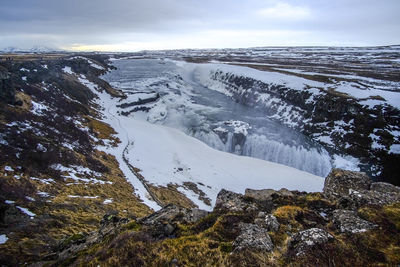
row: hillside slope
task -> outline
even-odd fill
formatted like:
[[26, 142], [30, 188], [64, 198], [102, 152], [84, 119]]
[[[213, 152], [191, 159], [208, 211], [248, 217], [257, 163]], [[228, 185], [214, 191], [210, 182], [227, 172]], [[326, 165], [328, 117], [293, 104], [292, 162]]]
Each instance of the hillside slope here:
[[247, 189], [244, 195], [222, 190], [218, 195], [216, 205], [211, 213], [194, 209], [189, 210], [173, 205], [169, 205], [149, 216], [134, 221], [110, 215], [105, 216], [98, 231], [86, 236], [82, 235], [54, 252], [55, 259], [51, 264], [55, 266], [61, 264], [68, 266], [264, 266], [362, 266], [395, 265], [400, 263], [399, 253], [400, 229], [400, 188], [387, 183], [373, 183], [365, 174], [334, 169], [326, 179], [323, 193], [311, 193], [283, 190], [255, 190]]

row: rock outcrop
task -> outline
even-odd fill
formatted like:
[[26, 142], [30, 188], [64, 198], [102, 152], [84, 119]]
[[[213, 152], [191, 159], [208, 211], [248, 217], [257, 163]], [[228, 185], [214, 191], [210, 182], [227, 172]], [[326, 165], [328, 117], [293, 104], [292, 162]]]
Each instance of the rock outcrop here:
[[239, 236], [235, 240], [233, 244], [234, 248], [235, 248], [235, 252], [243, 250], [250, 249], [259, 250], [269, 252], [273, 250], [273, 244], [269, 235], [267, 231], [254, 224], [243, 224], [239, 226], [241, 231]]
[[395, 203], [400, 201], [400, 188], [391, 184], [382, 182], [377, 182], [375, 183], [364, 173], [333, 169], [326, 179], [325, 182], [323, 191], [325, 196], [329, 199], [339, 202], [340, 207], [346, 209], [356, 209], [367, 204], [374, 205], [386, 205]]
[[216, 202], [214, 210], [237, 211], [252, 211], [256, 210], [256, 206], [252, 203], [248, 201], [245, 201], [243, 195], [222, 189], [217, 196]]
[[254, 199], [260, 201], [267, 201], [272, 200], [274, 196], [289, 196], [289, 197], [294, 195], [292, 192], [285, 188], [283, 188], [277, 191], [272, 189], [260, 189], [262, 190], [246, 189], [245, 192], [245, 197], [253, 198]]
[[[324, 266], [332, 265], [341, 266], [377, 265], [382, 264], [393, 265], [400, 264], [398, 256], [400, 237], [400, 204], [397, 200], [400, 195], [399, 188], [385, 183], [373, 183], [365, 174], [340, 170], [333, 170], [325, 184], [324, 193], [311, 193], [283, 190], [247, 190], [245, 195], [223, 190], [218, 194], [214, 212], [183, 208], [175, 205], [167, 205], [162, 209], [146, 217], [135, 220], [122, 219], [115, 215], [106, 215], [102, 221], [99, 231], [86, 235], [78, 234], [65, 239], [62, 243], [61, 249], [43, 259], [60, 265], [71, 260], [76, 265], [87, 265], [92, 263], [110, 265], [148, 264], [152, 265], [181, 266], [196, 264], [205, 266], [210, 265], [237, 266], [250, 265], [254, 266], [277, 265]], [[361, 194], [363, 201], [359, 201], [353, 198], [353, 194]], [[348, 201], [347, 209], [343, 209], [344, 200]], [[377, 196], [381, 196], [381, 201], [377, 201]]]
[[370, 222], [360, 218], [355, 211], [345, 210], [335, 210], [333, 213], [333, 217], [332, 221], [336, 228], [342, 233], [361, 233], [373, 229], [377, 227], [378, 226]]
[[338, 169], [333, 169], [327, 177], [326, 176], [323, 192], [327, 198], [333, 199], [337, 199], [343, 197], [349, 196], [352, 190], [355, 191], [365, 190], [369, 190], [372, 182], [370, 178], [364, 173], [349, 171]]
[[299, 232], [292, 237], [289, 243], [288, 247], [290, 252], [294, 252], [296, 256], [304, 254], [310, 249], [316, 246], [325, 244], [334, 237], [326, 231], [322, 229], [316, 228], [311, 228], [306, 230]]

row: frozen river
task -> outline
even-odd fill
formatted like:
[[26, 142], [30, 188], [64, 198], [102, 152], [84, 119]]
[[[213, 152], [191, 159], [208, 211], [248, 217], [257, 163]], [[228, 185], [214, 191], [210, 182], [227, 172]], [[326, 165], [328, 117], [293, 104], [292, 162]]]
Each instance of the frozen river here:
[[331, 169], [330, 156], [324, 148], [309, 138], [296, 131], [268, 118], [264, 109], [257, 106], [247, 106], [236, 102], [228, 96], [220, 92], [205, 87], [198, 81], [196, 64], [182, 64], [170, 61], [151, 59], [127, 59], [113, 61], [116, 68], [102, 77], [112, 85], [124, 91], [129, 97], [121, 102], [121, 106], [128, 115], [143, 119], [155, 124], [165, 125], [179, 130], [197, 139], [218, 150], [265, 160], [289, 166], [320, 176], [325, 177]]

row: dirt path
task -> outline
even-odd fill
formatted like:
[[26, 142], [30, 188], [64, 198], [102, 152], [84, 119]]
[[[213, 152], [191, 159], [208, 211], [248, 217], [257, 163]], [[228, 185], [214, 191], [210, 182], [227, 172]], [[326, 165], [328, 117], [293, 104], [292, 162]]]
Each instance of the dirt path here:
[[126, 136], [127, 143], [124, 148], [122, 154], [122, 158], [124, 162], [133, 175], [139, 180], [147, 192], [151, 199], [153, 201], [159, 205], [161, 207], [165, 206], [164, 205], [151, 190], [150, 187], [147, 182], [142, 175], [137, 172], [134, 167], [130, 164], [128, 159], [126, 155], [129, 151], [129, 146], [134, 143], [132, 142], [134, 141], [130, 141], [128, 133], [122, 125], [118, 117], [113, 114], [112, 114], [110, 110], [111, 106], [110, 105], [107, 109], [107, 113], [112, 117], [118, 122], [119, 128], [123, 130]]

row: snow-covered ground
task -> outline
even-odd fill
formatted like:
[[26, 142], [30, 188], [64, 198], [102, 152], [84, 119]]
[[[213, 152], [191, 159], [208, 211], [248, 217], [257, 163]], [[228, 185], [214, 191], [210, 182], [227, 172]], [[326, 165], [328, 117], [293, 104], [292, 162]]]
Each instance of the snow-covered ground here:
[[217, 193], [223, 188], [237, 192], [243, 193], [246, 188], [260, 189], [267, 188], [279, 189], [284, 188], [309, 191], [321, 191], [324, 183], [324, 178], [294, 168], [250, 157], [240, 156], [216, 150], [196, 139], [176, 129], [163, 125], [149, 123], [144, 116], [120, 116], [119, 99], [110, 97], [107, 93], [96, 91], [97, 86], [86, 79], [86, 77], [80, 76], [78, 80], [99, 96], [98, 103], [103, 109], [103, 120], [111, 125], [118, 133], [118, 137], [122, 142], [116, 147], [102, 147], [109, 153], [115, 155], [120, 164], [120, 167], [129, 181], [133, 184], [139, 197], [149, 206], [154, 209], [161, 208], [149, 197], [145, 188], [130, 170], [128, 165], [123, 160], [124, 153], [130, 164], [135, 167], [140, 169], [141, 173], [148, 182], [157, 185], [166, 185], [170, 183], [180, 185], [184, 182], [194, 182], [212, 201], [212, 205], [208, 206], [197, 198], [200, 196], [179, 186], [179, 190], [185, 194], [201, 208], [210, 210], [215, 201]]
[[[182, 62], [164, 62], [160, 64], [158, 60], [124, 60], [115, 63], [118, 69], [104, 76], [112, 85], [123, 90], [128, 94], [127, 98], [121, 101], [121, 112], [154, 123], [176, 128], [218, 150], [261, 159], [283, 164], [321, 176], [326, 176], [331, 168], [330, 157], [323, 147], [318, 145], [298, 132], [272, 120], [261, 110], [255, 107], [249, 107], [237, 102], [222, 92], [199, 82], [199, 70], [205, 65], [189, 64]], [[201, 80], [207, 80], [211, 82], [210, 73], [206, 72]], [[142, 100], [143, 104], [138, 104], [138, 94]], [[149, 112], [140, 112], [144, 110]]]

